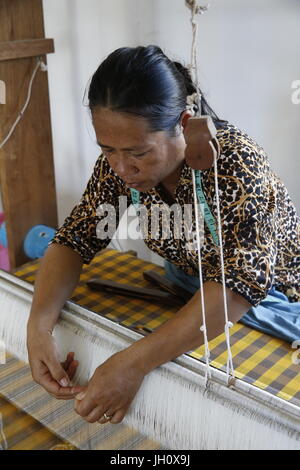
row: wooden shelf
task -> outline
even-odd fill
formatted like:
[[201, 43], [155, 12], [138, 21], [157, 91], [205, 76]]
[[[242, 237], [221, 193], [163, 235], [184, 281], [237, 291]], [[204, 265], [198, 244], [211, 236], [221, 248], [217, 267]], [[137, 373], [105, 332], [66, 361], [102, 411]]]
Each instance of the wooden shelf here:
[[6, 61], [16, 59], [33, 57], [38, 56], [42, 56], [54, 52], [54, 43], [53, 39], [31, 39], [29, 40], [21, 40], [4, 42], [0, 42], [0, 61]]

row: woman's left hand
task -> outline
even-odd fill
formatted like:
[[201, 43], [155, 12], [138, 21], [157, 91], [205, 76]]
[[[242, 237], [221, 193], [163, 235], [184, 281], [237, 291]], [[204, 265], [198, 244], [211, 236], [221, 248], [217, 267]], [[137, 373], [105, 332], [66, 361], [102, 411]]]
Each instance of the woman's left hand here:
[[[132, 356], [129, 348], [113, 355], [97, 368], [89, 382], [87, 387], [81, 387], [76, 386], [76, 390], [81, 391], [75, 398], [75, 411], [88, 422], [93, 423], [98, 421], [103, 424], [109, 421], [114, 424], [119, 423], [122, 421], [128, 409], [140, 386], [145, 375], [139, 367], [137, 358]], [[104, 413], [112, 419], [107, 420], [104, 416]]]

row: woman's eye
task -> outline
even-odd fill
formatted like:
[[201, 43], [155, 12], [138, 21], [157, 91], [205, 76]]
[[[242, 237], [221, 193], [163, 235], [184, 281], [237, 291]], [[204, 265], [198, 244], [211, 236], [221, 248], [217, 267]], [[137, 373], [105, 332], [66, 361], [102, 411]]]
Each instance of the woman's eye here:
[[149, 152], [147, 151], [141, 154], [133, 154], [134, 157], [139, 157], [143, 156]]
[[[103, 150], [103, 153], [108, 155], [112, 155], [114, 152], [114, 150], [110, 150], [107, 149]], [[146, 151], [146, 152], [139, 154], [132, 154], [133, 157], [141, 157], [147, 154], [150, 151]]]

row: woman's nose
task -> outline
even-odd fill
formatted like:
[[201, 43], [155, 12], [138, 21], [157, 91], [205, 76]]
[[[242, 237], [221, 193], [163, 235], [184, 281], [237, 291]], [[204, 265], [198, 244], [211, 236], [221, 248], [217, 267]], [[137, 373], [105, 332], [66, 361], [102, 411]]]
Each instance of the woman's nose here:
[[128, 159], [119, 158], [115, 166], [115, 170], [119, 177], [123, 179], [129, 179], [133, 176], [138, 172], [138, 169], [134, 166], [128, 162]]

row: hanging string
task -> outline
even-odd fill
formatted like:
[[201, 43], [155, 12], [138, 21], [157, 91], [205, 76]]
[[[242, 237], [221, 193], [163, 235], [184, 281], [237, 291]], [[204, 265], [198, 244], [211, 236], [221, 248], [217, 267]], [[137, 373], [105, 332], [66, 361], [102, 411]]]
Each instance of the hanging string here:
[[[210, 351], [207, 333], [205, 309], [204, 296], [204, 292], [201, 257], [201, 250], [199, 230], [199, 204], [197, 196], [195, 170], [192, 170], [193, 194], [195, 214], [195, 218], [197, 242], [198, 264], [199, 273], [200, 293], [201, 301], [202, 323], [200, 330], [203, 333], [204, 339], [205, 354], [204, 354], [206, 366], [205, 375], [205, 386], [207, 386], [208, 381], [211, 377], [210, 360]], [[193, 99], [197, 106], [197, 114], [201, 114], [201, 96], [199, 91], [198, 80], [197, 49], [197, 41], [198, 25], [195, 18], [197, 14], [201, 14], [208, 9], [207, 8], [198, 6], [196, 0], [185, 0], [185, 4], [191, 11], [192, 36], [191, 59], [191, 63], [188, 67], [196, 87], [197, 92], [193, 94]]]
[[208, 9], [209, 5], [205, 6], [201, 6], [197, 4], [197, 0], [185, 0], [185, 4], [191, 11], [191, 15], [192, 35], [191, 58], [191, 62], [188, 68], [193, 78], [193, 81], [196, 85], [197, 91], [194, 97], [194, 102], [197, 104], [198, 108], [196, 115], [201, 115], [201, 95], [199, 91], [198, 69], [197, 54], [197, 49], [198, 27], [198, 23], [196, 19], [196, 15], [205, 13]]
[[225, 327], [225, 333], [227, 348], [227, 361], [226, 370], [227, 384], [232, 386], [232, 381], [235, 377], [230, 342], [230, 333], [229, 329], [234, 325], [228, 318], [227, 295], [226, 291], [225, 278], [224, 256], [223, 249], [222, 229], [221, 222], [220, 208], [219, 193], [218, 178], [217, 159], [220, 152], [219, 144], [217, 140], [218, 152], [211, 141], [209, 143], [212, 149], [214, 157], [214, 168], [215, 190], [216, 198], [217, 218], [218, 232], [220, 253], [221, 273], [222, 278], [223, 298], [224, 305]]
[[204, 296], [203, 280], [202, 271], [201, 250], [199, 228], [199, 205], [197, 197], [196, 187], [195, 174], [194, 169], [192, 172], [193, 190], [193, 194], [195, 213], [196, 234], [197, 240], [198, 264], [199, 271], [200, 291], [201, 304], [202, 318], [202, 324], [200, 328], [204, 336], [205, 354], [206, 369], [205, 372], [205, 386], [207, 386], [208, 379], [212, 378], [211, 377], [211, 369], [209, 364], [210, 358], [209, 342], [208, 341], [206, 323]]
[[[230, 328], [234, 325], [228, 319], [227, 296], [226, 292], [224, 258], [223, 249], [219, 194], [217, 164], [217, 160], [220, 150], [218, 142], [216, 140], [218, 151], [215, 148], [212, 142], [209, 142], [213, 152], [214, 158], [214, 173], [217, 211], [218, 231], [220, 251], [220, 257], [223, 295], [225, 324], [225, 333], [228, 355], [226, 369], [227, 384], [231, 385], [235, 377], [231, 350], [230, 343]], [[197, 51], [198, 23], [196, 20], [196, 14], [202, 14], [208, 10], [209, 5], [205, 6], [199, 6], [197, 0], [185, 0], [185, 4], [191, 11], [192, 38], [191, 55], [191, 65], [188, 67], [196, 87], [196, 92], [193, 96], [194, 101], [197, 105], [198, 109], [196, 115], [201, 115], [201, 96], [199, 87], [198, 74]], [[192, 170], [193, 192], [194, 198], [195, 216], [197, 239], [198, 261], [201, 300], [202, 318], [203, 323], [200, 329], [203, 333], [204, 337], [206, 372], [206, 382], [211, 377], [210, 364], [209, 366], [210, 353], [207, 333], [205, 311], [203, 282], [200, 239], [199, 230], [198, 203], [196, 191], [195, 170]]]

